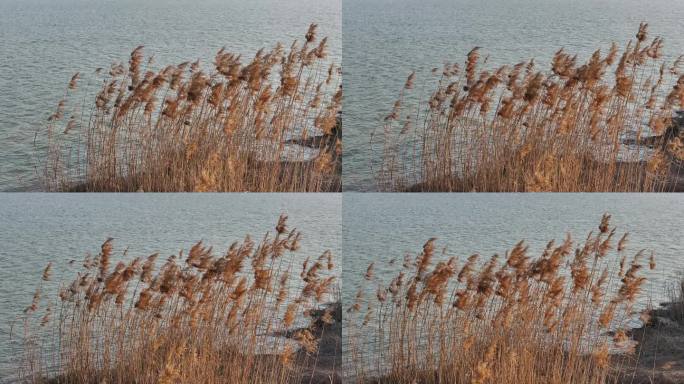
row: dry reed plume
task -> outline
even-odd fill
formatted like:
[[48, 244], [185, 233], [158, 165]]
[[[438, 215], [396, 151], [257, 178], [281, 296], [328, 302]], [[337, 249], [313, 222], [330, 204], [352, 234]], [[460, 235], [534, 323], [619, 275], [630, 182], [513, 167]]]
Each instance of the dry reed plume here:
[[[107, 240], [96, 257], [86, 257], [82, 270], [72, 282], [61, 287], [58, 299], [52, 300], [38, 289], [33, 301], [25, 311], [25, 346], [21, 376], [25, 382], [40, 383], [288, 383], [310, 382], [304, 371], [318, 360], [318, 340], [311, 326], [292, 330], [293, 326], [302, 323], [303, 318], [325, 300], [337, 294], [332, 255], [328, 252], [299, 267], [287, 256], [299, 249], [300, 233], [286, 228], [286, 217], [280, 217], [275, 236], [266, 234], [258, 244], [248, 236], [241, 242], [234, 242], [222, 256], [215, 256], [211, 248], [198, 241], [184, 257], [182, 252], [163, 261], [159, 268], [154, 266], [159, 254], [116, 263], [112, 239]], [[274, 336], [287, 330], [292, 333], [289, 339]], [[319, 321], [330, 322], [332, 314], [326, 312]], [[49, 268], [42, 279], [50, 280]]]
[[214, 69], [207, 74], [197, 61], [168, 66], [158, 71], [152, 70], [152, 58], [145, 62], [142, 45], [132, 52], [128, 64], [114, 63], [108, 71], [97, 69], [103, 84], [92, 103], [74, 104], [71, 112], [67, 111], [81, 77], [78, 73], [70, 80], [66, 95], [49, 119], [46, 131], [47, 152], [36, 144], [39, 157], [38, 172], [46, 190], [112, 191], [335, 191], [340, 189], [341, 122], [338, 117], [342, 96], [339, 67], [334, 64], [327, 64], [327, 37], [317, 41], [316, 25], [312, 23], [302, 44], [296, 41], [286, 50], [280, 43], [270, 51], [259, 50], [249, 63], [243, 65], [241, 56], [221, 49], [214, 58]]
[[[372, 266], [366, 273], [365, 282], [348, 311], [347, 323], [350, 343], [348, 354], [359, 383], [483, 383], [526, 384], [605, 383], [618, 382], [618, 369], [635, 361], [634, 347], [627, 336], [624, 319], [635, 315], [635, 301], [646, 279], [639, 274], [644, 265], [655, 267], [641, 251], [629, 258], [626, 252], [626, 234], [619, 240], [606, 214], [597, 233], [590, 233], [583, 244], [576, 247], [569, 234], [561, 244], [549, 243], [537, 259], [530, 256], [526, 245], [521, 241], [501, 258], [497, 255], [482, 261], [477, 253], [464, 260], [437, 254], [436, 239], [430, 239], [417, 257], [406, 255], [402, 270], [391, 281], [382, 282], [374, 275]], [[614, 252], [620, 261], [619, 269], [609, 266]], [[618, 347], [624, 354], [613, 354]]]
[[622, 50], [614, 43], [604, 56], [598, 49], [584, 65], [574, 56], [561, 49], [554, 54], [550, 72], [536, 70], [534, 60], [490, 70], [483, 69], [479, 47], [469, 51], [464, 69], [457, 64], [446, 64], [442, 70], [435, 68], [432, 73], [440, 76], [437, 88], [427, 102], [414, 107], [403, 105], [415, 82], [415, 72], [409, 76], [390, 114], [386, 117], [380, 146], [372, 149], [381, 161], [375, 172], [380, 190], [445, 191], [666, 191], [684, 188], [680, 175], [684, 158], [684, 115], [675, 118], [675, 112], [684, 108], [684, 57], [680, 56], [674, 63], [668, 64], [662, 59], [663, 39], [658, 37], [647, 43], [647, 24], [641, 24], [635, 41], [630, 41]]

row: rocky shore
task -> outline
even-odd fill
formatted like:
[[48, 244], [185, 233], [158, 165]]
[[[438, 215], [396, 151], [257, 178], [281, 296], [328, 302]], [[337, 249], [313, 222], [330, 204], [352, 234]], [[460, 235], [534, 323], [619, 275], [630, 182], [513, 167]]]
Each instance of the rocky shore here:
[[[340, 302], [327, 304], [326, 308], [320, 310], [312, 311], [311, 315], [313, 320], [309, 329], [318, 341], [318, 350], [316, 358], [312, 360], [305, 369], [301, 384], [342, 384], [340, 369], [342, 364], [341, 348], [342, 334], [342, 307]], [[327, 322], [323, 320], [326, 313], [330, 314], [327, 319]], [[300, 354], [306, 352], [299, 350]]]
[[682, 302], [661, 303], [659, 308], [652, 309], [648, 314], [648, 320], [642, 327], [633, 329], [629, 332], [629, 336], [638, 343], [635, 350], [636, 365], [623, 370], [621, 384], [679, 384], [684, 383], [684, 315]]
[[298, 356], [297, 360], [307, 362], [302, 371], [301, 384], [342, 384], [340, 369], [342, 360], [341, 353], [342, 327], [342, 307], [340, 301], [327, 304], [321, 308], [310, 311], [309, 315], [311, 319], [310, 324], [306, 327], [293, 329], [272, 335], [288, 338], [295, 338], [298, 333], [305, 330], [311, 332], [317, 342], [318, 348], [316, 352], [307, 356], [307, 352], [300, 348], [297, 352]]

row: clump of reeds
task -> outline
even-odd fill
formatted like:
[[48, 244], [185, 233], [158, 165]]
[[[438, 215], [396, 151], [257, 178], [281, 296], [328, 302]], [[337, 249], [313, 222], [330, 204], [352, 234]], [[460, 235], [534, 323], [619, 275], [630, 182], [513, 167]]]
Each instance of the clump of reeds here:
[[286, 50], [280, 43], [269, 51], [260, 50], [245, 64], [241, 56], [222, 49], [215, 55], [212, 71], [206, 71], [199, 61], [170, 65], [155, 71], [150, 57], [146, 62], [141, 45], [132, 52], [128, 64], [116, 63], [107, 70], [98, 69], [96, 73], [102, 84], [92, 103], [75, 104], [71, 112], [67, 111], [80, 79], [79, 73], [70, 80], [66, 96], [50, 117], [45, 134], [46, 153], [38, 144], [39, 174], [46, 190], [112, 191], [335, 191], [340, 189], [341, 124], [339, 117], [342, 96], [339, 67], [327, 59], [327, 37], [317, 41], [316, 25], [312, 23], [302, 44], [296, 41]]
[[678, 322], [684, 323], [684, 277], [680, 275], [676, 280], [667, 287], [667, 291], [668, 301], [666, 310], [669, 318]]
[[[275, 235], [266, 234], [257, 244], [248, 235], [243, 241], [234, 243], [221, 255], [216, 255], [212, 248], [198, 241], [185, 256], [182, 251], [156, 266], [158, 254], [126, 261], [114, 261], [113, 239], [107, 240], [96, 257], [86, 256], [81, 273], [71, 282], [61, 286], [58, 297], [53, 301], [38, 289], [33, 301], [25, 311], [24, 362], [21, 371], [22, 381], [37, 383], [302, 383], [303, 371], [318, 360], [318, 339], [303, 321], [307, 313], [336, 294], [336, 280], [331, 252], [304, 263], [300, 272], [289, 255], [299, 249], [300, 233], [286, 228], [286, 217], [280, 217]], [[49, 266], [42, 279], [50, 280]], [[290, 333], [289, 339], [275, 336]], [[326, 313], [320, 321], [332, 318]]]
[[[569, 234], [560, 245], [550, 241], [540, 256], [533, 258], [522, 240], [502, 257], [496, 255], [483, 260], [476, 253], [465, 260], [438, 254], [436, 240], [430, 238], [416, 258], [406, 254], [401, 272], [389, 281], [381, 281], [370, 267], [365, 276], [365, 283], [348, 309], [349, 357], [355, 367], [357, 382], [394, 383], [609, 383], [618, 380], [620, 366], [631, 362], [634, 349], [627, 336], [624, 320], [635, 315], [635, 302], [646, 279], [639, 274], [645, 265], [656, 267], [640, 252], [629, 258], [626, 252], [627, 233], [618, 241], [615, 228], [609, 228], [609, 216], [604, 216], [599, 231], [589, 233], [583, 244], [576, 246]], [[619, 270], [610, 266], [614, 253], [618, 256]], [[613, 354], [617, 349], [624, 354]]]
[[438, 86], [428, 100], [416, 106], [404, 105], [415, 82], [415, 72], [410, 75], [391, 112], [385, 119], [380, 148], [373, 149], [380, 161], [379, 168], [374, 170], [381, 190], [446, 191], [657, 191], [683, 188], [677, 181], [684, 157], [684, 116], [673, 122], [675, 112], [684, 108], [684, 57], [680, 56], [672, 65], [663, 59], [663, 39], [658, 37], [647, 42], [647, 24], [641, 24], [636, 39], [621, 49], [614, 43], [604, 55], [599, 49], [584, 63], [579, 63], [576, 56], [560, 49], [553, 57], [550, 71], [537, 71], [534, 60], [492, 69], [483, 68], [479, 47], [468, 53], [464, 68], [456, 64], [446, 64], [442, 70], [435, 68], [432, 73], [439, 77]]

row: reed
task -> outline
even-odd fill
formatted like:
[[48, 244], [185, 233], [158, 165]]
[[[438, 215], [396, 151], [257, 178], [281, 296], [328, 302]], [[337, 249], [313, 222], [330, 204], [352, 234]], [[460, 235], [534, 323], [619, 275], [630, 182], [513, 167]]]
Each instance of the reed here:
[[[618, 383], [624, 366], [633, 365], [637, 357], [633, 354], [635, 346], [627, 335], [624, 319], [636, 316], [635, 302], [645, 281], [640, 272], [650, 265], [642, 250], [629, 258], [625, 247], [627, 234], [618, 241], [615, 228], [609, 227], [609, 216], [604, 216], [600, 229], [589, 234], [583, 243], [576, 246], [569, 234], [560, 245], [551, 240], [538, 258], [530, 256], [525, 242], [519, 242], [502, 257], [496, 255], [484, 260], [477, 253], [463, 260], [438, 251], [436, 239], [429, 239], [415, 258], [409, 254], [405, 256], [402, 270], [391, 280], [383, 281], [373, 274], [366, 273], [363, 286], [350, 306], [345, 321], [348, 328], [350, 346], [347, 353], [355, 370], [356, 381], [360, 383], [530, 383]], [[619, 270], [611, 265], [615, 255], [620, 261]]]
[[[281, 216], [274, 236], [267, 233], [258, 244], [247, 235], [243, 241], [233, 243], [223, 255], [215, 256], [213, 249], [198, 241], [185, 256], [182, 251], [157, 265], [158, 254], [126, 261], [114, 261], [114, 243], [110, 238], [102, 246], [98, 255], [84, 259], [83, 269], [72, 282], [62, 285], [54, 299], [39, 287], [33, 301], [25, 311], [24, 351], [21, 378], [23, 382], [40, 383], [289, 383], [310, 382], [311, 370], [318, 363], [321, 328], [337, 320], [327, 308], [317, 321], [307, 325], [305, 320], [314, 311], [320, 312], [320, 304], [336, 295], [336, 278], [332, 255], [328, 252], [304, 265], [300, 272], [290, 256], [299, 249], [300, 231], [286, 229], [286, 217]], [[50, 280], [48, 268], [42, 280]]]
[[667, 288], [668, 303], [667, 312], [668, 317], [675, 321], [679, 322], [680, 324], [684, 324], [684, 277], [680, 276], [674, 283], [670, 284]]
[[339, 67], [327, 59], [327, 38], [317, 39], [317, 24], [311, 24], [302, 43], [295, 41], [286, 50], [280, 43], [269, 51], [259, 50], [248, 63], [243, 64], [241, 56], [222, 49], [215, 56], [212, 70], [205, 71], [199, 61], [167, 66], [155, 71], [152, 57], [146, 60], [141, 46], [132, 51], [128, 64], [114, 63], [108, 70], [98, 69], [95, 73], [102, 86], [91, 102], [81, 101], [93, 96], [89, 91], [80, 99], [77, 91], [81, 77], [78, 73], [70, 80], [67, 91], [36, 140], [37, 168], [44, 190], [55, 191], [335, 191], [340, 190], [341, 154], [341, 121], [339, 117], [342, 96]]
[[468, 53], [464, 68], [457, 64], [446, 64], [442, 70], [434, 68], [433, 73], [438, 79], [436, 88], [429, 98], [415, 105], [410, 102], [416, 74], [410, 74], [380, 133], [372, 132], [371, 145], [376, 163], [373, 170], [380, 190], [445, 191], [665, 191], [684, 189], [680, 176], [684, 157], [684, 115], [675, 118], [675, 112], [684, 108], [684, 56], [669, 64], [663, 58], [663, 39], [658, 37], [647, 42], [647, 24], [642, 23], [635, 39], [621, 49], [614, 43], [604, 55], [599, 49], [584, 63], [579, 63], [577, 57], [561, 49], [552, 57], [550, 71], [538, 70], [533, 60], [491, 69], [485, 67], [478, 47]]

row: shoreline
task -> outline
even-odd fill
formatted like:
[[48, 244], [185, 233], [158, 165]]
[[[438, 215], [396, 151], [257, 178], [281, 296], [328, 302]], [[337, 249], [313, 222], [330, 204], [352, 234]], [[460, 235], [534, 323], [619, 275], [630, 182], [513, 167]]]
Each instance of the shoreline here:
[[624, 377], [620, 384], [674, 384], [684, 382], [684, 320], [681, 316], [682, 302], [665, 302], [660, 304], [658, 308], [654, 308], [648, 311], [649, 320], [641, 327], [631, 329], [627, 334], [631, 340], [637, 342], [635, 354], [637, 358], [636, 365], [622, 370]]

